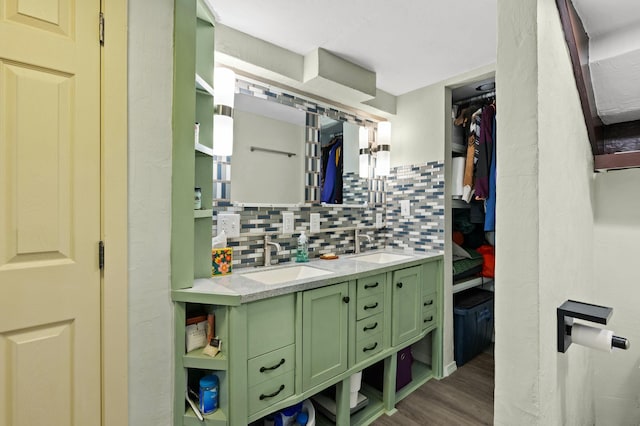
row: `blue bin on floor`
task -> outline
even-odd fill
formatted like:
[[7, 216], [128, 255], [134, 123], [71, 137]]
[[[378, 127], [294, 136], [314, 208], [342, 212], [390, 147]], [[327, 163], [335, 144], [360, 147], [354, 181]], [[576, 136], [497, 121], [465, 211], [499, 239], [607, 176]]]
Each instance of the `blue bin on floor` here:
[[471, 289], [454, 295], [454, 358], [458, 367], [469, 361], [484, 350], [491, 343], [494, 327], [494, 294], [490, 291], [479, 289]]

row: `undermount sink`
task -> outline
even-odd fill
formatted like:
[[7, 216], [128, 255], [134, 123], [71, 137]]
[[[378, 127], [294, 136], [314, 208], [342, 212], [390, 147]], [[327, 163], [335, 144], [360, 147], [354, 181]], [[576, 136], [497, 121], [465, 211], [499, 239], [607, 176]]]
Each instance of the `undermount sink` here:
[[404, 260], [411, 259], [411, 256], [402, 255], [382, 252], [383, 253], [376, 253], [355, 257], [352, 260], [371, 263], [383, 264], [398, 261]]
[[304, 265], [296, 265], [298, 266], [286, 267], [264, 271], [255, 272], [243, 274], [244, 277], [269, 285], [285, 283], [291, 281], [313, 278], [331, 274], [332, 272]]

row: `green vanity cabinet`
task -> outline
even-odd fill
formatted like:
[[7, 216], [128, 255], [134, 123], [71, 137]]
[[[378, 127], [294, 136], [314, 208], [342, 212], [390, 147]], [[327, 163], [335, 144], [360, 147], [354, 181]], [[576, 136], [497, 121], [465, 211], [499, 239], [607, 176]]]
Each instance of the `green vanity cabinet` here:
[[392, 322], [392, 346], [398, 346], [419, 335], [422, 330], [422, 266], [415, 266], [413, 267], [397, 270], [392, 273], [392, 301], [393, 305], [392, 310], [393, 315]]
[[[383, 413], [393, 411], [396, 403], [432, 378], [441, 376], [442, 324], [441, 304], [442, 286], [442, 258], [435, 256], [395, 267], [385, 267], [361, 272], [355, 264], [352, 271], [337, 277], [325, 285], [310, 282], [308, 287], [246, 301], [238, 297], [228, 297], [228, 290], [235, 282], [224, 282], [225, 287], [215, 291], [216, 280], [196, 280], [193, 289], [175, 289], [172, 293], [175, 302], [176, 340], [175, 425], [202, 425], [184, 402], [185, 383], [204, 374], [215, 373], [220, 379], [220, 409], [205, 418], [204, 424], [218, 426], [241, 426], [261, 420], [264, 416], [309, 398], [331, 386], [335, 386], [338, 424], [358, 426], [368, 424]], [[184, 324], [190, 307], [214, 313], [216, 334], [223, 340], [222, 352], [213, 358], [203, 355], [201, 348], [185, 354]], [[369, 399], [369, 405], [355, 415], [349, 416], [349, 376], [362, 370], [375, 371], [381, 361], [383, 366], [380, 371], [382, 391], [365, 382], [361, 390]], [[398, 351], [410, 345], [414, 356], [411, 382], [399, 391], [395, 389]], [[326, 419], [317, 419], [317, 424], [325, 424]], [[247, 284], [238, 273], [239, 283]]]
[[302, 333], [302, 381], [303, 389], [307, 390], [328, 380], [346, 371], [348, 367], [348, 315], [350, 302], [348, 282], [344, 282], [303, 292]]

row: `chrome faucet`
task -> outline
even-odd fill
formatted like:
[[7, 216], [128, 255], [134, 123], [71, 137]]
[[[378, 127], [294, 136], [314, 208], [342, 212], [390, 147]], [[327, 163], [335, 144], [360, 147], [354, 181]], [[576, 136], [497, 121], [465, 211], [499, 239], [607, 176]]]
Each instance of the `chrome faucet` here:
[[271, 252], [272, 246], [276, 247], [276, 254], [277, 254], [282, 250], [280, 244], [275, 242], [271, 242], [271, 238], [269, 235], [265, 235], [264, 238], [264, 266], [270, 266], [271, 262]]
[[354, 233], [355, 253], [355, 254], [359, 254], [360, 252], [360, 239], [365, 239], [369, 242], [373, 242], [371, 236], [364, 234], [361, 235], [359, 229], [355, 229]]

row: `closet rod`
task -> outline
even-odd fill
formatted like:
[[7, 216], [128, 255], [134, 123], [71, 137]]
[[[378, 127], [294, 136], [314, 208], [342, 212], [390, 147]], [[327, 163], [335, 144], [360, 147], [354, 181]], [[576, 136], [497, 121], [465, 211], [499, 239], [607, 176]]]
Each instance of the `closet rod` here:
[[282, 151], [265, 148], [255, 146], [251, 146], [250, 149], [251, 152], [256, 151], [260, 151], [272, 153], [277, 154], [287, 155], [289, 157], [295, 156], [297, 154], [295, 153]]
[[490, 92], [479, 95], [474, 96], [469, 98], [463, 99], [453, 102], [453, 104], [457, 105], [463, 103], [471, 102], [472, 101], [495, 97], [495, 91]]

